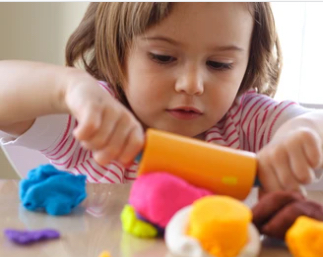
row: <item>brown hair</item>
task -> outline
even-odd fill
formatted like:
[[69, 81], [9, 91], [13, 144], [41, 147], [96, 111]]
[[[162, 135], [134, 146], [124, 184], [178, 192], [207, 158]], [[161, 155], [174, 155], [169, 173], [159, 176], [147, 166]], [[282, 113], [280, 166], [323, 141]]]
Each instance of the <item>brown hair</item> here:
[[[124, 103], [127, 102], [123, 92], [122, 85], [124, 79], [124, 71], [123, 66], [125, 59], [126, 52], [131, 45], [132, 40], [135, 35], [141, 34], [150, 27], [158, 23], [170, 14], [172, 9], [173, 3], [151, 2], [102, 2], [98, 3], [90, 3], [83, 19], [68, 41], [66, 49], [66, 64], [69, 66], [75, 66], [79, 64], [96, 79], [107, 81], [114, 89], [117, 94]], [[255, 19], [250, 48], [250, 56], [246, 71], [239, 90], [240, 94], [251, 88], [256, 88], [259, 93], [263, 93], [272, 96], [275, 94], [281, 70], [281, 55], [279, 41], [276, 32], [274, 20], [270, 4], [262, 1], [261, 3], [249, 3], [250, 11]]]

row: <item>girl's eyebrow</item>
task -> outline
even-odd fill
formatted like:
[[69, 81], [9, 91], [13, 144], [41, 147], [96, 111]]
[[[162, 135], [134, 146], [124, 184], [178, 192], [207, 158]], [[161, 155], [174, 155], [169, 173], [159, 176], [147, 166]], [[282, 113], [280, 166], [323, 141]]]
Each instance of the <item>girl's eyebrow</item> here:
[[215, 51], [234, 51], [243, 52], [244, 50], [244, 49], [235, 45], [229, 45], [225, 46], [218, 46], [212, 49]]
[[150, 37], [144, 36], [140, 38], [143, 40], [159, 41], [163, 41], [173, 45], [180, 46], [184, 45], [183, 44], [176, 41], [170, 38], [162, 36], [154, 36]]
[[[154, 41], [163, 41], [176, 46], [183, 46], [183, 44], [172, 39], [167, 37], [161, 36], [156, 36], [150, 37], [144, 36], [140, 38], [145, 41], [147, 40]], [[235, 45], [227, 45], [223, 46], [219, 46], [212, 48], [212, 50], [217, 52], [232, 51], [243, 52], [244, 50], [244, 49]]]

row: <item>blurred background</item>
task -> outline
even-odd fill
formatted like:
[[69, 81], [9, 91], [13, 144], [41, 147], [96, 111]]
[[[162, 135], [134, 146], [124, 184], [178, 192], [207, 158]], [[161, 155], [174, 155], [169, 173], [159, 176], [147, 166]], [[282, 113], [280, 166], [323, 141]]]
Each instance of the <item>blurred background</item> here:
[[[323, 17], [323, 2], [273, 2], [272, 7], [276, 22], [276, 26], [280, 37], [283, 55], [283, 70], [278, 91], [275, 97], [278, 100], [291, 99], [306, 107], [319, 109], [323, 108], [323, 85], [321, 76], [323, 68], [323, 35], [322, 31]], [[0, 59], [20, 59], [40, 61], [64, 65], [64, 56], [65, 46], [69, 36], [78, 25], [88, 5], [88, 2], [58, 2], [52, 3], [48, 2], [38, 3], [33, 2], [13, 3], [2, 3], [0, 5]], [[19, 171], [28, 169], [36, 166], [41, 162], [47, 161], [39, 154], [26, 149], [7, 147], [4, 154], [0, 147], [0, 178], [17, 178], [14, 168]], [[319, 186], [323, 189], [323, 180]], [[5, 154], [7, 154], [11, 163], [6, 158]]]

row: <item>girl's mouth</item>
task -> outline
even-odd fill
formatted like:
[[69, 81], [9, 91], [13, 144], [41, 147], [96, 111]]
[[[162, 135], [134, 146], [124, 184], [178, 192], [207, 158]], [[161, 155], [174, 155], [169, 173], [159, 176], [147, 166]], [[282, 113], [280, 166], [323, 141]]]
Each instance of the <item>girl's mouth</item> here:
[[174, 117], [181, 120], [190, 120], [195, 119], [199, 117], [203, 114], [200, 110], [193, 107], [176, 107], [178, 108], [168, 109], [166, 111]]

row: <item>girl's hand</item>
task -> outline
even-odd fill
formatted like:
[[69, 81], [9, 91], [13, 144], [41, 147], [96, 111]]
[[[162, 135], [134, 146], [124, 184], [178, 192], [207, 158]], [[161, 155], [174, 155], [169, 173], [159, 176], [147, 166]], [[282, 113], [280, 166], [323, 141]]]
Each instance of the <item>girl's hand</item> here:
[[68, 110], [78, 121], [78, 125], [73, 133], [76, 139], [80, 141], [81, 145], [85, 148], [93, 151], [93, 157], [100, 165], [105, 165], [114, 160], [126, 166], [132, 162], [143, 147], [144, 141], [144, 134], [141, 125], [136, 119], [134, 115], [105, 90], [99, 86], [97, 81], [83, 71], [74, 71], [74, 74], [61, 98], [63, 103]]
[[280, 190], [291, 191], [301, 191], [301, 185], [311, 183], [315, 178], [314, 170], [320, 167], [322, 164], [323, 155], [322, 150], [322, 141], [318, 133], [313, 129], [301, 127], [283, 135], [275, 135], [272, 141], [257, 153], [258, 165], [258, 177], [262, 185], [264, 191], [268, 192]]

